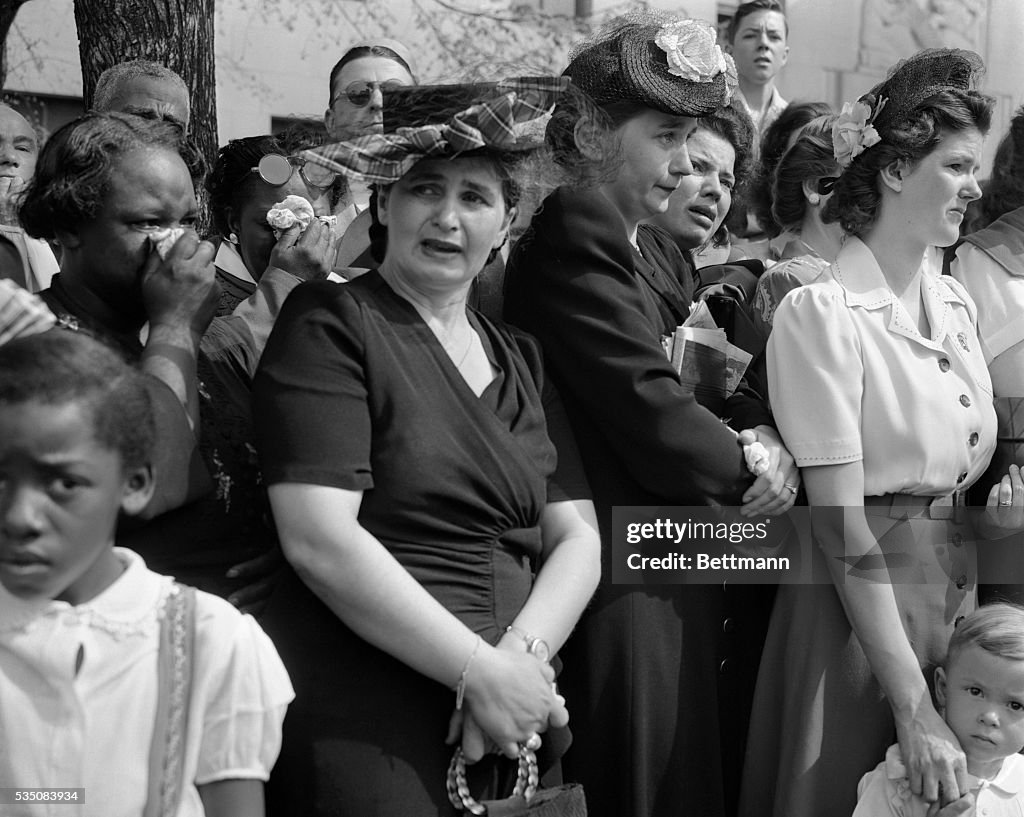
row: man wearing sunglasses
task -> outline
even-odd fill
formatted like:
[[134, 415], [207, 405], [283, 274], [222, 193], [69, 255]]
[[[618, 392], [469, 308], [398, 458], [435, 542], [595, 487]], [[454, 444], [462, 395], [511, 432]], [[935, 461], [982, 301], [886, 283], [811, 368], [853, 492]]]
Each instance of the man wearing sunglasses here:
[[[331, 70], [329, 88], [329, 104], [324, 117], [324, 122], [330, 141], [344, 141], [383, 131], [383, 91], [398, 86], [417, 85], [411, 52], [404, 44], [387, 37], [355, 44], [346, 51]], [[349, 184], [347, 196], [334, 208], [339, 228], [346, 232], [346, 242], [339, 253], [339, 265], [346, 266], [368, 247], [368, 214], [359, 219], [350, 236], [347, 229], [369, 205], [370, 191], [367, 185], [358, 182]]]
[[332, 70], [330, 77], [330, 89], [329, 106], [325, 112], [324, 123], [332, 141], [342, 141], [373, 133], [382, 133], [382, 89], [416, 84], [409, 50], [399, 42], [389, 39], [380, 39], [375, 41], [359, 43], [347, 50]]

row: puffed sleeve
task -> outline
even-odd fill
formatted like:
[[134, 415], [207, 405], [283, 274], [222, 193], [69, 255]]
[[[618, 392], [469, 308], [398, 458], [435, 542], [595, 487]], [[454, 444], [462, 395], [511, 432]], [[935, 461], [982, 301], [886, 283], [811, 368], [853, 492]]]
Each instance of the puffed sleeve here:
[[827, 263], [812, 256], [801, 256], [783, 261], [765, 271], [758, 280], [752, 303], [752, 313], [756, 324], [764, 337], [770, 335], [775, 312], [785, 296], [791, 291], [813, 281], [828, 267]]
[[240, 613], [225, 601], [209, 594], [196, 592], [196, 660], [189, 730], [201, 729], [201, 736], [195, 782], [199, 785], [227, 779], [267, 779], [280, 751], [283, 722], [287, 706], [294, 698], [294, 692], [286, 671], [272, 642], [250, 615]]
[[769, 394], [777, 425], [785, 444], [800, 467], [854, 462], [862, 459], [861, 404], [863, 388], [863, 364], [858, 335], [849, 310], [838, 291], [827, 285], [812, 285], [794, 290], [787, 295], [777, 310], [767, 349]]
[[347, 287], [328, 282], [311, 282], [298, 286], [285, 303], [262, 355], [253, 386], [253, 414], [262, 471], [266, 484], [294, 482], [365, 491], [373, 486], [370, 464], [371, 419], [367, 401], [362, 309]]

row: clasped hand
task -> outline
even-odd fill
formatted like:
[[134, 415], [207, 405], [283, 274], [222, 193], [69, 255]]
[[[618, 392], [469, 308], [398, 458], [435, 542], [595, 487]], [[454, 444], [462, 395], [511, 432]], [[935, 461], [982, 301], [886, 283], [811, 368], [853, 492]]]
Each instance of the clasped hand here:
[[553, 690], [554, 671], [550, 665], [525, 652], [482, 644], [467, 671], [463, 707], [452, 714], [446, 743], [454, 743], [460, 740], [467, 762], [477, 762], [486, 752], [496, 750], [511, 758], [518, 756], [519, 744], [524, 743], [535, 733], [542, 733], [550, 726], [558, 727], [566, 725], [569, 719], [564, 698]]
[[929, 802], [945, 806], [955, 802], [969, 791], [967, 776], [966, 757], [953, 733], [929, 703], [904, 726], [896, 726], [899, 742], [912, 792]]
[[762, 443], [769, 455], [769, 469], [763, 474], [758, 476], [742, 497], [741, 515], [749, 517], [765, 515], [777, 515], [789, 510], [794, 504], [800, 481], [799, 471], [792, 456], [782, 442], [777, 432], [769, 426], [762, 426], [742, 431], [738, 437], [738, 442], [741, 446], [750, 444], [756, 441]]

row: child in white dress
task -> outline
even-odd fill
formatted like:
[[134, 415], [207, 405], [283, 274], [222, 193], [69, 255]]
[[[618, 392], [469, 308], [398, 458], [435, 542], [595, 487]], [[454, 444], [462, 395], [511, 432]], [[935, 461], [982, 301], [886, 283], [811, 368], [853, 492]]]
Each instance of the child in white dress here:
[[279, 752], [284, 713], [295, 694], [274, 646], [253, 619], [214, 596], [187, 588], [148, 570], [139, 555], [113, 546], [118, 516], [142, 510], [152, 491], [153, 418], [142, 375], [128, 367], [114, 352], [83, 334], [58, 329], [0, 345], [0, 813], [17, 817], [85, 817], [262, 817], [263, 785]]
[[[945, 667], [936, 669], [936, 696], [941, 714], [955, 735], [967, 758], [967, 794], [938, 813], [987, 817], [1020, 817], [1024, 812], [1024, 758], [1019, 753], [1024, 746], [1024, 609], [1011, 604], [991, 604], [978, 609], [960, 621], [951, 637]], [[925, 800], [912, 793], [898, 744], [888, 749], [885, 760], [863, 777], [858, 787], [859, 801], [853, 817], [925, 817], [936, 813]]]

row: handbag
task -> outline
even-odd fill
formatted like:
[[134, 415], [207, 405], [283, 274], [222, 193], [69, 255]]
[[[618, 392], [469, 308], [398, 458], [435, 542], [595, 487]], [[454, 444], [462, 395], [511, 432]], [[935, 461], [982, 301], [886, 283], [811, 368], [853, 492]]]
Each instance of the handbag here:
[[538, 773], [535, 752], [520, 745], [519, 756], [519, 769], [512, 795], [505, 799], [479, 802], [472, 798], [466, 783], [465, 762], [461, 747], [456, 748], [448, 771], [447, 786], [449, 799], [457, 810], [489, 817], [586, 817], [587, 811], [583, 787], [578, 784], [568, 784], [546, 789], [538, 789]]

